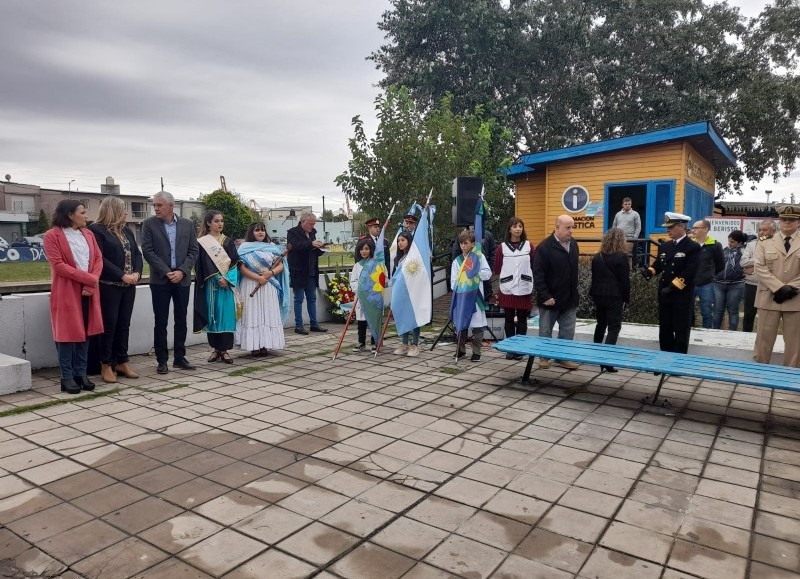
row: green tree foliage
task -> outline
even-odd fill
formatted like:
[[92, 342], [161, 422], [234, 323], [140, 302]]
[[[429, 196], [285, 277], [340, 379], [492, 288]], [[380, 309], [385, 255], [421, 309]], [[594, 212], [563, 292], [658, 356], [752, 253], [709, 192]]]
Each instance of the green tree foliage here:
[[45, 232], [50, 229], [50, 224], [45, 212], [42, 208], [39, 214], [37, 226], [37, 233], [41, 234]]
[[792, 170], [800, 153], [800, 78], [798, 72], [800, 45], [800, 0], [777, 0], [754, 19], [742, 17], [736, 7], [706, 0], [416, 0], [391, 0], [392, 9], [385, 12], [379, 25], [389, 40], [369, 57], [386, 73], [382, 86], [406, 85], [419, 107], [431, 107], [451, 92], [454, 111], [469, 112], [479, 105], [518, 136], [518, 150], [534, 152], [708, 119], [715, 120], [740, 160], [739, 167], [719, 176], [721, 191], [740, 191], [743, 178], [757, 181], [766, 176], [776, 179]]
[[511, 134], [485, 115], [481, 106], [466, 114], [455, 114], [452, 109], [452, 96], [446, 95], [430, 110], [423, 112], [414, 102], [405, 88], [390, 88], [374, 102], [379, 123], [374, 139], [369, 139], [364, 131], [363, 122], [358, 115], [352, 121], [356, 135], [348, 141], [352, 157], [345, 172], [334, 180], [350, 198], [357, 202], [363, 214], [384, 220], [395, 201], [399, 201], [393, 221], [397, 224], [413, 202], [423, 204], [429, 192], [433, 188], [432, 203], [440, 209], [435, 224], [435, 241], [439, 251], [447, 249], [456, 232], [450, 213], [452, 205], [452, 180], [457, 176], [478, 176], [484, 179], [487, 203], [490, 208], [487, 225], [493, 232], [499, 231], [514, 209], [509, 182], [496, 172], [498, 168], [509, 166], [512, 160], [507, 155], [511, 142]]
[[[261, 220], [258, 214], [242, 203], [240, 197], [234, 193], [220, 189], [203, 196], [201, 200], [205, 206], [207, 210], [215, 210], [219, 211], [223, 214], [225, 221], [224, 233], [229, 237], [236, 238], [243, 238], [250, 223]], [[199, 220], [204, 219], [204, 214]]]

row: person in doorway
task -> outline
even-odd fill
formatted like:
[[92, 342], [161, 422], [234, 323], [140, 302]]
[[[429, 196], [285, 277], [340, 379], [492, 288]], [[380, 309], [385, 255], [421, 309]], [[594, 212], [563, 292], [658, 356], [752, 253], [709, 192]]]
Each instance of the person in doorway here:
[[168, 192], [162, 190], [153, 195], [153, 207], [155, 214], [144, 221], [142, 227], [142, 253], [150, 268], [150, 287], [154, 318], [154, 346], [157, 362], [157, 373], [168, 374], [168, 353], [167, 330], [170, 302], [173, 306], [174, 328], [174, 352], [173, 367], [193, 371], [195, 367], [186, 359], [187, 316], [191, 282], [191, 274], [199, 253], [195, 227], [191, 220], [177, 216], [174, 211], [174, 197]]
[[294, 295], [295, 334], [308, 335], [309, 331], [304, 329], [302, 313], [302, 305], [305, 297], [311, 332], [327, 332], [326, 328], [320, 327], [317, 321], [316, 304], [319, 276], [319, 267], [318, 260], [323, 252], [324, 242], [316, 238], [316, 216], [310, 212], [303, 212], [300, 217], [299, 224], [287, 231], [287, 242], [292, 248], [288, 255], [290, 282]]
[[[604, 235], [599, 252], [593, 257], [591, 266], [592, 278], [589, 293], [594, 302], [597, 314], [597, 325], [595, 329], [593, 342], [602, 344], [604, 335], [606, 344], [616, 344], [621, 329], [624, 304], [630, 303], [630, 268], [626, 253], [628, 247], [625, 235], [621, 229], [611, 228]], [[601, 371], [614, 372], [619, 371], [612, 365], [601, 365]]]
[[779, 326], [782, 321], [784, 345], [783, 365], [800, 369], [800, 285], [800, 205], [786, 205], [779, 209], [779, 232], [774, 236], [759, 243], [756, 249], [755, 266], [755, 273], [758, 283], [755, 305], [758, 310], [759, 319], [755, 347], [755, 361], [770, 364], [771, 357]]
[[[534, 247], [528, 240], [523, 221], [518, 217], [512, 217], [508, 223], [505, 242], [496, 249], [494, 263], [494, 271], [499, 280], [498, 303], [504, 310], [505, 323], [504, 328], [506, 338], [527, 333], [527, 323], [532, 307]], [[508, 353], [506, 359], [521, 360], [523, 355]]]
[[749, 241], [742, 252], [741, 265], [745, 275], [744, 298], [744, 311], [742, 323], [744, 332], [753, 332], [756, 315], [755, 300], [758, 282], [754, 272], [755, 258], [755, 252], [758, 244], [762, 241], [770, 238], [777, 232], [777, 227], [774, 220], [770, 219], [766, 219], [759, 224], [757, 237]]
[[739, 308], [744, 292], [744, 274], [741, 264], [742, 251], [746, 236], [741, 230], [734, 230], [728, 236], [728, 246], [724, 250], [724, 268], [715, 276], [714, 283], [715, 299], [713, 329], [721, 329], [725, 311], [728, 311], [728, 328], [733, 331], [738, 330]]
[[709, 236], [711, 224], [708, 220], [704, 219], [695, 222], [693, 226], [694, 239], [701, 249], [696, 277], [693, 281], [695, 298], [699, 298], [702, 323], [702, 328], [712, 328], [713, 322], [714, 287], [713, 282], [714, 276], [722, 270], [724, 265], [722, 244]]
[[667, 211], [664, 226], [668, 231], [669, 241], [662, 243], [659, 248], [659, 255], [651, 267], [640, 270], [645, 279], [650, 279], [654, 276], [660, 274], [658, 286], [659, 344], [662, 351], [681, 353], [687, 353], [694, 312], [694, 285], [700, 260], [700, 246], [686, 236], [686, 229], [691, 217]]
[[[631, 254], [631, 261], [634, 266], [639, 265], [639, 245], [637, 241], [640, 236], [642, 228], [640, 215], [636, 211], [632, 209], [632, 199], [629, 197], [625, 197], [622, 202], [622, 208], [615, 216], [611, 227], [621, 229], [625, 237], [628, 242], [627, 247]], [[644, 263], [641, 265], [648, 265]]]
[[[578, 304], [578, 271], [579, 251], [577, 242], [573, 239], [574, 219], [567, 215], [562, 215], [557, 218], [554, 232], [539, 244], [534, 257], [533, 272], [534, 284], [540, 313], [539, 336], [551, 338], [555, 323], [559, 326], [558, 338], [569, 340], [574, 338]], [[575, 362], [557, 359], [554, 363], [568, 370], [573, 370], [579, 367]], [[549, 368], [549, 359], [540, 357], [539, 368]]]

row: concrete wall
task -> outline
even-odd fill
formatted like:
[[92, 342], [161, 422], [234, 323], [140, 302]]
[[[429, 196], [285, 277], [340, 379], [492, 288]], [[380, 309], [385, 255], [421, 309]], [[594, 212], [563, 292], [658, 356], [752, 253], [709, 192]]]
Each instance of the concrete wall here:
[[[46, 292], [4, 295], [0, 301], [0, 353], [30, 361], [32, 369], [56, 367], [58, 363], [52, 334], [49, 305], [50, 293]], [[149, 285], [137, 286], [128, 352], [134, 355], [148, 353], [152, 348], [154, 319]], [[317, 298], [317, 319], [323, 323], [330, 321], [324, 296], [325, 278], [320, 275], [320, 287]], [[187, 345], [207, 343], [205, 334], [191, 334], [193, 299], [194, 292], [192, 287], [188, 314], [190, 330], [187, 340]], [[435, 291], [434, 298], [446, 294], [446, 284], [441, 283], [433, 287]], [[293, 328], [294, 324], [293, 303], [284, 327]], [[173, 339], [171, 314], [168, 326], [168, 341], [171, 348]], [[444, 278], [446, 271], [442, 267], [434, 272], [434, 279]], [[304, 324], [308, 324], [308, 316], [304, 302], [303, 309]], [[386, 299], [388, 304], [391, 294], [387, 292]]]

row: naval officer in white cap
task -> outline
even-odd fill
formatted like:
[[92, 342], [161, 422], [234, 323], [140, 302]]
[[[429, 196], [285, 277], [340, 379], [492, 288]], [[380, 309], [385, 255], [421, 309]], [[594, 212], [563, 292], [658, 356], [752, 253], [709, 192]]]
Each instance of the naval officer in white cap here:
[[658, 257], [651, 267], [641, 270], [647, 280], [660, 273], [658, 302], [659, 306], [659, 343], [661, 351], [687, 353], [694, 309], [694, 280], [699, 264], [700, 246], [686, 235], [687, 225], [691, 220], [690, 216], [666, 211], [663, 226], [667, 228], [670, 240], [660, 245]]

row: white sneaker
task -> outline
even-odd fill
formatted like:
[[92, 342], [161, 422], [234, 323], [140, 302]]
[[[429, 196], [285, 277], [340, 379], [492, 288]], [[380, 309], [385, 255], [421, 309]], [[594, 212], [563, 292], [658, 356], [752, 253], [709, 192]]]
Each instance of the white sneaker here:
[[414, 345], [410, 345], [408, 349], [407, 356], [410, 357], [415, 357], [419, 356], [420, 351], [418, 346]]
[[407, 355], [409, 350], [409, 346], [406, 344], [402, 344], [393, 352], [395, 355], [399, 355], [403, 356]]

